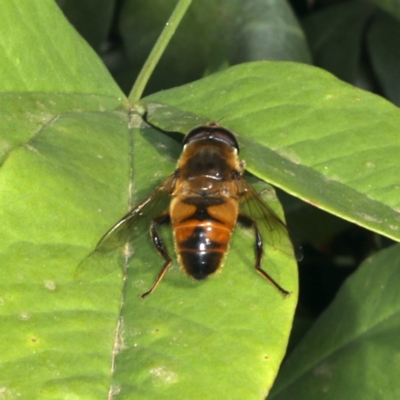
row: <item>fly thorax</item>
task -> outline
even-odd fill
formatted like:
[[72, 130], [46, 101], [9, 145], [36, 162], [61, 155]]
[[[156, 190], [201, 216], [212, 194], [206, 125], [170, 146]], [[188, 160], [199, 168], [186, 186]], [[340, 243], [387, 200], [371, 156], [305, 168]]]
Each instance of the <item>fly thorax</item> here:
[[194, 148], [188, 147], [188, 157], [183, 162], [181, 166], [180, 165], [184, 179], [193, 179], [198, 177], [202, 177], [217, 180], [224, 180], [228, 179], [231, 173], [232, 167], [230, 158], [232, 155], [233, 150], [226, 145], [216, 144], [205, 144], [197, 146], [193, 146]]
[[213, 177], [205, 176], [199, 176], [189, 179], [186, 183], [187, 189], [188, 189], [187, 193], [195, 193], [201, 196], [207, 196], [213, 194], [219, 193], [221, 190], [221, 180]]

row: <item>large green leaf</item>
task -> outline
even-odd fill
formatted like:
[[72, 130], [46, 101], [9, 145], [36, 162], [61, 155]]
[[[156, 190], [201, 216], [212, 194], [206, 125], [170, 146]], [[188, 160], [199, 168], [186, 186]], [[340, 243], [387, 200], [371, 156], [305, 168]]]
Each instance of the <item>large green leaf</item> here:
[[[225, 72], [218, 73], [195, 83], [155, 94], [144, 99], [144, 104], [159, 103], [170, 106], [214, 120], [224, 119], [222, 123], [238, 134], [242, 150], [241, 156], [246, 160], [248, 169], [269, 182], [317, 206], [358, 224], [395, 239], [400, 239], [399, 188], [397, 175], [398, 167], [400, 113], [397, 107], [379, 97], [347, 85], [324, 71], [304, 65], [279, 62], [256, 62], [233, 67]], [[149, 108], [148, 117], [155, 124], [160, 114], [162, 128], [166, 123], [163, 114], [168, 113], [168, 108], [154, 107]], [[168, 129], [179, 131], [182, 127], [181, 122], [174, 122], [174, 112], [169, 112]]]
[[88, 251], [85, 247], [89, 242], [93, 247], [97, 237], [120, 213], [118, 208], [126, 208], [128, 195], [125, 184], [129, 175], [129, 152], [126, 148], [127, 137], [127, 113], [104, 112], [122, 106], [123, 95], [93, 51], [84, 43], [66, 21], [54, 1], [43, 1], [22, 3], [4, 2], [0, 5], [0, 29], [3, 42], [0, 52], [0, 70], [2, 75], [0, 101], [1, 163], [0, 184], [1, 244], [0, 337], [0, 384], [2, 396], [6, 398], [51, 399], [71, 397], [88, 399], [105, 397], [110, 385], [110, 363], [120, 302], [121, 281], [118, 274], [90, 283], [79, 283], [72, 280], [76, 266]]
[[[1, 235], [1, 320], [0, 329], [1, 343], [0, 384], [11, 398], [17, 396], [30, 399], [67, 398], [71, 396], [88, 399], [100, 398], [95, 393], [107, 393], [110, 379], [110, 365], [120, 300], [121, 282], [117, 274], [95, 282], [74, 282], [73, 277], [77, 264], [88, 252], [84, 246], [89, 242], [94, 246], [96, 238], [107, 226], [107, 222], [118, 217], [118, 210], [127, 205], [126, 179], [129, 154], [125, 147], [127, 132], [125, 115], [79, 111], [57, 116], [56, 121], [43, 127], [34, 137], [12, 151], [3, 165], [0, 176]], [[118, 169], [126, 172], [124, 177]]]
[[[132, 244], [134, 254], [128, 268], [124, 291], [124, 302], [121, 312], [118, 352], [115, 362], [115, 384], [119, 389], [119, 398], [131, 398], [133, 392], [135, 399], [166, 398], [221, 398], [225, 396], [232, 399], [261, 399], [268, 392], [284, 354], [297, 296], [295, 265], [286, 254], [278, 253], [267, 247], [264, 268], [285, 287], [294, 292], [291, 297], [284, 299], [278, 291], [256, 273], [254, 269], [254, 233], [239, 229], [235, 234], [225, 265], [221, 273], [201, 283], [192, 280], [179, 271], [176, 261], [155, 292], [143, 301], [138, 296], [150, 287], [162, 266], [163, 260], [156, 252], [146, 233]], [[134, 131], [134, 168], [135, 185], [140, 194], [137, 199], [141, 199], [154, 185], [148, 178], [154, 176], [154, 183], [158, 182], [160, 176], [174, 169], [174, 155], [178, 155], [176, 142], [150, 129]], [[168, 251], [173, 252], [173, 246], [169, 230], [161, 230], [161, 236], [166, 240]], [[278, 204], [272, 200], [271, 205]]]
[[83, 93], [117, 97], [123, 94], [111, 79], [107, 70], [95, 54], [71, 27], [65, 19], [62, 13], [52, 0], [42, 0], [21, 3], [11, 2], [0, 2], [0, 9], [1, 22], [0, 27], [0, 35], [3, 39], [0, 54], [1, 93], [13, 91], [21, 92], [26, 91]]
[[[17, 29], [8, 31], [8, 45], [0, 54], [0, 68], [6, 73], [1, 96], [2, 168], [0, 173], [1, 241], [0, 352], [0, 386], [8, 397], [47, 399], [74, 398], [99, 399], [118, 392], [121, 398], [177, 398], [183, 393], [192, 399], [195, 392], [201, 399], [210, 395], [210, 388], [215, 388], [215, 397], [262, 399], [271, 386], [285, 351], [297, 298], [297, 278], [293, 259], [267, 246], [264, 267], [280, 284], [294, 293], [287, 299], [254, 271], [254, 234], [246, 231], [236, 232], [223, 272], [204, 283], [193, 282], [174, 266], [154, 294], [144, 301], [137, 296], [152, 283], [163, 263], [145, 234], [133, 245], [134, 256], [123, 281], [118, 263], [126, 264], [118, 253], [105, 255], [103, 263], [111, 264], [111, 275], [101, 275], [101, 261], [97, 280], [73, 280], [78, 265], [92, 251], [102, 234], [127, 211], [129, 206], [150, 192], [163, 177], [173, 171], [181, 147], [165, 135], [143, 125], [140, 116], [130, 115], [124, 105], [124, 98], [95, 55], [75, 33], [52, 2], [43, 0], [40, 4], [2, 5], [0, 27], [15, 24]], [[279, 207], [271, 194], [270, 204], [279, 211]], [[228, 365], [233, 375], [225, 373]], [[61, 41], [55, 49], [54, 40]], [[20, 25], [32, 19], [32, 24]]]
[[[145, 233], [132, 245], [133, 257], [129, 262], [119, 252], [107, 254], [100, 260], [97, 280], [73, 280], [77, 265], [92, 251], [100, 237], [134, 204], [145, 196], [173, 169], [181, 147], [171, 138], [145, 125], [139, 116], [128, 113], [123, 95], [95, 55], [71, 28], [53, 2], [44, 0], [17, 5], [6, 2], [0, 6], [0, 29], [8, 44], [0, 49], [0, 69], [3, 75], [1, 101], [2, 168], [0, 172], [1, 236], [0, 297], [0, 387], [8, 397], [55, 399], [72, 397], [89, 399], [112, 398], [264, 398], [271, 386], [285, 350], [297, 297], [297, 278], [293, 259], [267, 245], [263, 267], [293, 294], [285, 299], [254, 271], [253, 233], [237, 229], [223, 271], [205, 282], [193, 282], [174, 265], [155, 292], [142, 302], [138, 296], [152, 283], [163, 263]], [[188, 111], [206, 120], [227, 117], [223, 122], [240, 134], [241, 149], [250, 171], [320, 205], [363, 224], [363, 215], [373, 229], [395, 233], [398, 225], [396, 187], [392, 181], [397, 165], [387, 148], [383, 158], [383, 143], [396, 149], [395, 135], [398, 124], [398, 110], [376, 97], [352, 89], [317, 70], [291, 64], [257, 63], [235, 68], [197, 83], [147, 99], [179, 107], [168, 117], [171, 130], [189, 130], [194, 120], [178, 119]], [[367, 192], [365, 182], [351, 180], [358, 169], [374, 190]], [[280, 213], [273, 191], [267, 192], [270, 205]], [[105, 277], [100, 272], [102, 262], [110, 266], [111, 273]], [[161, 232], [172, 253], [170, 230]], [[376, 153], [371, 150], [374, 133], [378, 144]], [[382, 120], [379, 137], [373, 123]], [[158, 119], [153, 107], [148, 117]], [[268, 123], [268, 147], [264, 134]], [[334, 165], [340, 155], [343, 165]], [[375, 173], [366, 177], [365, 170]]]
[[271, 398], [276, 399], [335, 399], [353, 396], [364, 399], [389, 399], [398, 397], [398, 371], [400, 362], [397, 351], [400, 344], [399, 331], [400, 327], [399, 308], [400, 300], [398, 286], [400, 275], [400, 246], [396, 245], [375, 255], [363, 263], [359, 269], [343, 286], [332, 304], [310, 330], [299, 345], [284, 363], [276, 386], [271, 394]]

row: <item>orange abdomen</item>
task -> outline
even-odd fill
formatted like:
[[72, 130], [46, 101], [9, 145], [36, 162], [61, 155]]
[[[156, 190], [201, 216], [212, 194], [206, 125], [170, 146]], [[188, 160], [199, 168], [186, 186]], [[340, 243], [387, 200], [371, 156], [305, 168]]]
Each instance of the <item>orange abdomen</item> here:
[[214, 273], [221, 267], [223, 260], [228, 248], [232, 230], [236, 222], [237, 214], [237, 204], [229, 199], [218, 200], [219, 204], [212, 204], [212, 199], [204, 198], [204, 204], [196, 204], [188, 203], [191, 199], [184, 201], [178, 200], [171, 205], [171, 218], [174, 232], [175, 244], [176, 249], [181, 266], [186, 272], [194, 278], [199, 280], [204, 279], [209, 275]]
[[176, 227], [175, 232], [176, 247], [182, 267], [186, 272], [194, 278], [200, 280], [217, 271], [221, 265], [225, 254], [228, 248], [231, 233], [230, 229], [219, 223], [212, 221], [204, 221], [190, 220]]

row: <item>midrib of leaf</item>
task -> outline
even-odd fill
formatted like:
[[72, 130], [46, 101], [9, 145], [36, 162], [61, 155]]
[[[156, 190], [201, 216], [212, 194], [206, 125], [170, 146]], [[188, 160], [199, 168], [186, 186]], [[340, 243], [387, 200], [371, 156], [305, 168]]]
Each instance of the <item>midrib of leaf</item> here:
[[[118, 313], [118, 321], [115, 332], [114, 344], [111, 359], [111, 376], [113, 376], [116, 368], [116, 357], [121, 350], [122, 333], [123, 321], [122, 312], [124, 305], [125, 295], [127, 288], [128, 279], [127, 272], [129, 266], [129, 262], [132, 252], [132, 244], [128, 242], [124, 245], [123, 252], [123, 277], [121, 289], [120, 303]], [[135, 206], [133, 193], [134, 187], [134, 152], [133, 129], [137, 128], [137, 125], [141, 120], [137, 113], [131, 110], [128, 115], [129, 149], [129, 171], [128, 194], [128, 210], [131, 210]], [[115, 391], [115, 387], [112, 380], [111, 381], [108, 396], [108, 400], [110, 400], [114, 397]]]

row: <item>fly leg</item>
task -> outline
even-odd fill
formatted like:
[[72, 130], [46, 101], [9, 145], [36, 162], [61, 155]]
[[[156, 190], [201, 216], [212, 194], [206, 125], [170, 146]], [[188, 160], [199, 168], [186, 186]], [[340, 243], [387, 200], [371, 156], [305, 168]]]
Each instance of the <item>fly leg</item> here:
[[159, 254], [164, 258], [165, 262], [163, 267], [161, 271], [153, 284], [149, 290], [143, 293], [140, 297], [143, 299], [154, 291], [168, 270], [172, 262], [172, 260], [159, 235], [155, 227], [159, 226], [166, 225], [170, 223], [170, 218], [169, 214], [162, 214], [151, 221], [150, 231], [153, 243]]
[[255, 267], [257, 272], [267, 280], [274, 286], [283, 294], [288, 297], [291, 293], [283, 288], [265, 271], [261, 267], [261, 261], [263, 253], [263, 244], [262, 237], [258, 228], [256, 222], [247, 216], [242, 214], [239, 214], [237, 221], [242, 227], [254, 229], [255, 235], [255, 248], [256, 258]]

